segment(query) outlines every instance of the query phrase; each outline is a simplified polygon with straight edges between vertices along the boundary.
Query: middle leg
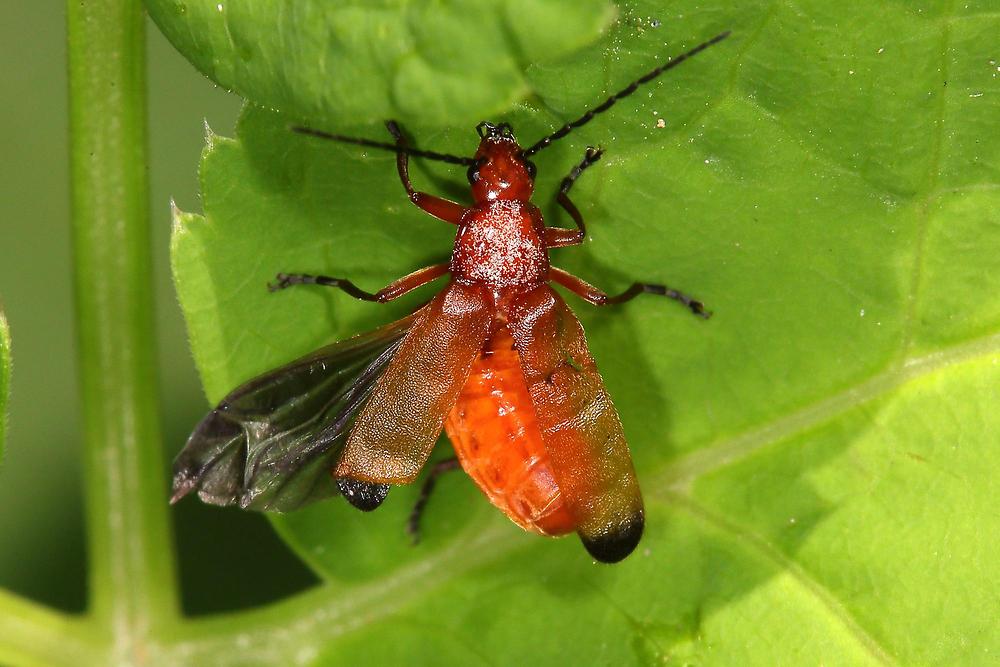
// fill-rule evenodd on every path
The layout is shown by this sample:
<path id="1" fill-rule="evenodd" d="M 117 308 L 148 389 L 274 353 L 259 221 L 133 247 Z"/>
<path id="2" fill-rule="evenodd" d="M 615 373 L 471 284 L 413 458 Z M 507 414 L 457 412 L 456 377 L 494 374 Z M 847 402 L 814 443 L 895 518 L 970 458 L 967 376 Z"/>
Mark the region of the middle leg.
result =
<path id="1" fill-rule="evenodd" d="M 305 274 L 291 274 L 281 273 L 277 274 L 275 282 L 268 285 L 269 290 L 274 292 L 296 285 L 311 284 L 339 288 L 351 296 L 360 300 L 384 303 L 395 299 L 445 274 L 449 269 L 449 265 L 445 263 L 422 268 L 399 279 L 375 293 L 364 291 L 353 284 L 350 280 L 319 275 Z"/>
<path id="2" fill-rule="evenodd" d="M 641 294 L 651 294 L 668 297 L 684 305 L 695 315 L 705 319 L 711 317 L 712 313 L 706 310 L 703 303 L 684 293 L 662 284 L 634 283 L 624 292 L 618 295 L 612 296 L 581 279 L 563 270 L 554 267 L 550 269 L 550 276 L 553 281 L 573 292 L 590 303 L 600 306 L 624 303 Z"/>

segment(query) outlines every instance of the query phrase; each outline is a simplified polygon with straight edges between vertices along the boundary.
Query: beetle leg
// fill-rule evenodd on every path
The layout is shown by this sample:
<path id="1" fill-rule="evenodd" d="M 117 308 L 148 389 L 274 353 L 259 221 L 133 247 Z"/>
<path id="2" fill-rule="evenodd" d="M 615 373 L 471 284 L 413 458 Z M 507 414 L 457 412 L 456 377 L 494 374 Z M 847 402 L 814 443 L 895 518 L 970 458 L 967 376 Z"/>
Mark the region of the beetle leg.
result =
<path id="1" fill-rule="evenodd" d="M 362 300 L 383 303 L 393 300 L 445 274 L 449 270 L 449 265 L 445 263 L 422 268 L 397 280 L 375 293 L 370 293 L 359 288 L 349 280 L 319 275 L 278 273 L 274 283 L 269 283 L 268 287 L 270 291 L 275 292 L 295 285 L 312 284 L 339 288 L 353 297 Z"/>
<path id="2" fill-rule="evenodd" d="M 557 197 L 557 201 L 569 214 L 576 224 L 577 230 L 570 230 L 554 227 L 545 228 L 545 239 L 548 248 L 571 246 L 582 244 L 586 236 L 586 229 L 584 221 L 578 209 L 569 198 L 568 193 L 583 171 L 598 161 L 603 153 L 603 149 L 596 149 L 588 146 L 584 159 L 562 180 Z"/>
<path id="3" fill-rule="evenodd" d="M 431 468 L 421 488 L 420 492 L 407 521 L 406 529 L 414 545 L 420 542 L 420 521 L 427 503 L 434 488 L 438 477 L 448 472 L 459 469 L 459 462 L 456 456 L 436 462 Z"/>
<path id="4" fill-rule="evenodd" d="M 467 208 L 458 203 L 423 192 L 417 191 L 413 188 L 408 171 L 408 162 L 409 154 L 405 152 L 397 152 L 397 169 L 403 185 L 411 201 L 420 208 L 431 215 L 441 220 L 457 225 Z M 396 145 L 404 148 L 409 146 L 396 121 L 386 121 L 386 126 L 388 130 L 396 140 Z"/>
<path id="5" fill-rule="evenodd" d="M 624 292 L 615 296 L 611 296 L 581 279 L 563 270 L 554 267 L 550 269 L 550 276 L 553 281 L 571 291 L 590 303 L 600 306 L 624 303 L 643 293 L 664 296 L 683 304 L 694 314 L 705 319 L 711 317 L 712 312 L 705 310 L 703 303 L 684 293 L 661 284 L 634 283 Z"/>

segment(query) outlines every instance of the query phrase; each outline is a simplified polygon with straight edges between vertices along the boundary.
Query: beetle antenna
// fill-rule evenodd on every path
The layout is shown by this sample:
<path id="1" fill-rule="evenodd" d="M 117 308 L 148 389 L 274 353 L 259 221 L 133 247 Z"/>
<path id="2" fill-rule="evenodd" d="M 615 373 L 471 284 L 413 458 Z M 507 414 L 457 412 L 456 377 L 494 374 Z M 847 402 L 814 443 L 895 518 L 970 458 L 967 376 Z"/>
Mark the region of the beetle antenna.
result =
<path id="1" fill-rule="evenodd" d="M 730 35 L 730 31 L 725 31 L 704 42 L 675 58 L 661 65 L 634 81 L 625 88 L 611 96 L 601 104 L 588 110 L 579 118 L 566 124 L 551 134 L 543 138 L 522 152 L 525 158 L 545 148 L 555 141 L 565 136 L 573 130 L 589 122 L 595 115 L 605 112 L 621 99 L 630 95 L 636 91 L 640 85 L 648 83 L 667 71 L 673 68 L 704 50 L 722 41 Z"/>
<path id="2" fill-rule="evenodd" d="M 475 159 L 430 151 L 422 150 L 406 146 L 401 146 L 391 143 L 377 141 L 366 139 L 335 134 L 300 126 L 291 126 L 291 130 L 298 133 L 319 138 L 390 151 L 399 154 L 405 154 L 453 164 L 469 166 L 477 164 Z"/>

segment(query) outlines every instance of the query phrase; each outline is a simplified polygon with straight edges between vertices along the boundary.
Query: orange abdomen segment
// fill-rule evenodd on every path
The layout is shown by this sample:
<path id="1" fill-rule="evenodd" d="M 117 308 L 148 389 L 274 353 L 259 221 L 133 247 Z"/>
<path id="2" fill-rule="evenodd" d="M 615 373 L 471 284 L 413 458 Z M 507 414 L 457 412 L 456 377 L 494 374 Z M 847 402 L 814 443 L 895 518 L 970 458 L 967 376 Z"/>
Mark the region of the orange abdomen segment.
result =
<path id="1" fill-rule="evenodd" d="M 445 429 L 463 468 L 492 502 L 522 528 L 545 535 L 561 535 L 575 530 L 574 523 L 561 498 L 541 436 L 533 406 L 509 331 L 502 327 L 487 342 L 445 423 Z"/>

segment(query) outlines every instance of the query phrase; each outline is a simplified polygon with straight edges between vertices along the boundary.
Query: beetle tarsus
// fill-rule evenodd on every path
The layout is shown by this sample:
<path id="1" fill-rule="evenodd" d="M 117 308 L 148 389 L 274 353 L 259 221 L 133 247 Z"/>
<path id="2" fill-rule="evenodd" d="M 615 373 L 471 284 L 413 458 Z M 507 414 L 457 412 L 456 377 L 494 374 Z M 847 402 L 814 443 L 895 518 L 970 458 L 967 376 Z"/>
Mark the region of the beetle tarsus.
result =
<path id="1" fill-rule="evenodd" d="M 587 301 L 598 306 L 615 305 L 625 303 L 642 294 L 650 294 L 667 297 L 680 303 L 687 307 L 691 313 L 704 319 L 710 318 L 712 313 L 706 309 L 703 303 L 680 291 L 662 284 L 634 283 L 627 289 L 620 294 L 612 296 L 576 276 L 553 266 L 550 270 L 550 277 L 556 283 L 568 289 Z"/>
<path id="2" fill-rule="evenodd" d="M 368 292 L 359 288 L 349 280 L 329 276 L 306 274 L 293 274 L 277 273 L 275 282 L 268 285 L 269 291 L 274 292 L 282 290 L 295 285 L 317 285 L 338 288 L 355 298 L 367 301 L 380 301 L 379 294 Z"/>
<path id="3" fill-rule="evenodd" d="M 277 274 L 274 282 L 268 284 L 268 289 L 271 293 L 283 290 L 295 285 L 310 284 L 319 284 L 323 276 L 316 276 L 308 274 L 287 274 L 282 272 Z"/>
<path id="4" fill-rule="evenodd" d="M 567 194 L 575 182 L 580 176 L 584 170 L 596 163 L 604 153 L 604 149 L 600 147 L 595 148 L 591 146 L 587 146 L 584 159 L 572 169 L 569 175 L 564 178 L 560 186 L 560 194 Z"/>
<path id="5" fill-rule="evenodd" d="M 275 278 L 275 282 L 269 282 L 267 285 L 269 292 L 276 292 L 288 287 L 289 283 L 287 282 L 288 276 L 283 273 L 278 273 Z"/>
<path id="6" fill-rule="evenodd" d="M 632 285 L 624 293 L 606 299 L 604 305 L 614 305 L 624 303 L 642 294 L 650 294 L 667 297 L 684 305 L 695 315 L 704 319 L 710 318 L 712 313 L 706 310 L 703 303 L 680 291 L 661 284 L 636 283 Z"/>

